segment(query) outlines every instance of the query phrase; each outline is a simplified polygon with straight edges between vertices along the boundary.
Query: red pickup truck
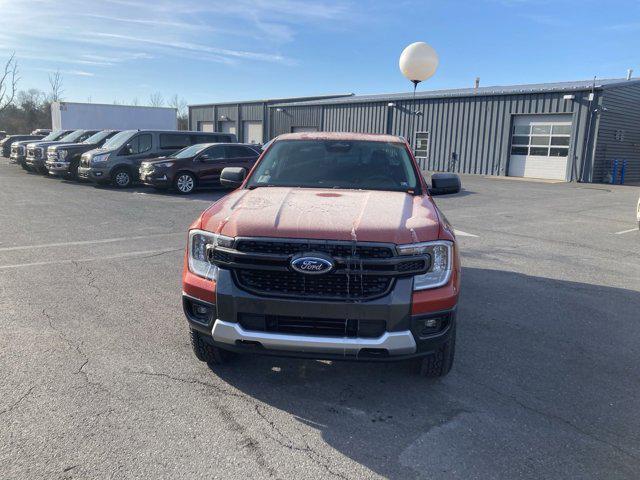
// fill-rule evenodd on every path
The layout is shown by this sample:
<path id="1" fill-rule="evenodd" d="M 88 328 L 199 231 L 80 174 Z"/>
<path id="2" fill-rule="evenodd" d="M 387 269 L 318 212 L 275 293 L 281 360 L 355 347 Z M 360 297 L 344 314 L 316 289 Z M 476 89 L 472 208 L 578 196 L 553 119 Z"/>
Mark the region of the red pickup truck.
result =
<path id="1" fill-rule="evenodd" d="M 335 360 L 389 361 L 410 360 L 422 376 L 445 376 L 452 366 L 455 348 L 457 307 L 461 269 L 454 230 L 432 200 L 432 195 L 460 191 L 460 179 L 454 174 L 433 174 L 429 188 L 406 141 L 400 136 L 342 133 L 303 133 L 281 135 L 271 142 L 249 174 L 243 168 L 224 168 L 220 183 L 239 188 L 210 206 L 190 227 L 183 271 L 183 307 L 188 321 L 194 353 L 199 360 L 218 365 L 240 352 Z"/>

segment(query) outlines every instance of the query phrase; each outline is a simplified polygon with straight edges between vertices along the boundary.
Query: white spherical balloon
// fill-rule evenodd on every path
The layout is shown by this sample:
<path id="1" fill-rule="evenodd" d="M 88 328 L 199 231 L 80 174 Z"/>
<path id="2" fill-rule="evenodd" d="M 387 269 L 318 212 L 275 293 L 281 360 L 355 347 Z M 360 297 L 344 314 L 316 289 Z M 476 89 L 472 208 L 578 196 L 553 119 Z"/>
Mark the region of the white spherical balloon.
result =
<path id="1" fill-rule="evenodd" d="M 406 78 L 414 82 L 421 82 L 431 77 L 435 72 L 439 63 L 439 58 L 435 50 L 430 46 L 423 42 L 415 42 L 406 47 L 401 54 L 399 61 L 399 66 L 401 71 Z"/>

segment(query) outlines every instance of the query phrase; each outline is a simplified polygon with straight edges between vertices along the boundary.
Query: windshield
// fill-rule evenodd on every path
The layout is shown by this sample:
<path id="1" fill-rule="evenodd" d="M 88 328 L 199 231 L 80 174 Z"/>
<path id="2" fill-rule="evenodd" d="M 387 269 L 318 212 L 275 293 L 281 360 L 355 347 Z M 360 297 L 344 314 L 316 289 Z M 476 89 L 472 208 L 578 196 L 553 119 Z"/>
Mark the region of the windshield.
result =
<path id="1" fill-rule="evenodd" d="M 290 140 L 275 142 L 257 166 L 248 182 L 247 187 L 274 186 L 376 190 L 401 191 L 414 192 L 418 185 L 417 176 L 408 152 L 403 144 L 371 141 L 315 140 Z"/>
<path id="2" fill-rule="evenodd" d="M 113 134 L 115 132 L 108 130 L 104 130 L 106 131 L 100 131 L 92 135 L 83 141 L 82 143 L 89 144 L 97 144 L 104 140 L 108 136 Z"/>
<path id="3" fill-rule="evenodd" d="M 62 136 L 67 134 L 68 132 L 59 131 L 55 131 L 50 133 L 44 137 L 39 140 L 42 141 L 52 141 L 56 140 Z"/>
<path id="4" fill-rule="evenodd" d="M 184 148 L 173 155 L 171 157 L 179 159 L 192 157 L 196 155 L 201 151 L 211 145 L 208 144 L 197 144 Z"/>
<path id="5" fill-rule="evenodd" d="M 73 143 L 81 139 L 81 137 L 85 134 L 85 130 L 75 130 L 59 139 L 62 142 Z"/>
<path id="6" fill-rule="evenodd" d="M 115 149 L 119 148 L 123 145 L 130 139 L 133 134 L 137 132 L 136 130 L 127 130 L 119 133 L 110 138 L 102 147 L 104 149 Z"/>

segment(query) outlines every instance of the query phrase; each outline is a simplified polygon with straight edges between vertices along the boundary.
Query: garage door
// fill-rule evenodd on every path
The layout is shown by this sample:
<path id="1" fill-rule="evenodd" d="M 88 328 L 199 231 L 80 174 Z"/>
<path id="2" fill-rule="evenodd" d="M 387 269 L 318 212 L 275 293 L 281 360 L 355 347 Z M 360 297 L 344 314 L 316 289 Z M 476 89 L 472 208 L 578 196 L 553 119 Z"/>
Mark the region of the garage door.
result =
<path id="1" fill-rule="evenodd" d="M 221 121 L 220 123 L 219 121 L 220 127 L 220 132 L 225 133 L 235 134 L 237 133 L 236 124 L 234 121 Z"/>
<path id="2" fill-rule="evenodd" d="M 319 131 L 317 127 L 309 126 L 293 126 L 291 129 L 292 133 L 303 132 L 315 132 Z"/>
<path id="3" fill-rule="evenodd" d="M 214 123 L 212 122 L 202 121 L 200 122 L 199 123 L 199 131 L 208 132 L 214 132 Z"/>
<path id="4" fill-rule="evenodd" d="M 263 129 L 262 122 L 258 121 L 243 121 L 243 137 L 245 143 L 262 144 L 263 140 Z"/>
<path id="5" fill-rule="evenodd" d="M 516 116 L 514 120 L 511 142 L 511 151 L 508 176 L 568 180 L 568 156 L 572 129 L 571 116 L 559 115 L 538 115 L 536 116 Z"/>

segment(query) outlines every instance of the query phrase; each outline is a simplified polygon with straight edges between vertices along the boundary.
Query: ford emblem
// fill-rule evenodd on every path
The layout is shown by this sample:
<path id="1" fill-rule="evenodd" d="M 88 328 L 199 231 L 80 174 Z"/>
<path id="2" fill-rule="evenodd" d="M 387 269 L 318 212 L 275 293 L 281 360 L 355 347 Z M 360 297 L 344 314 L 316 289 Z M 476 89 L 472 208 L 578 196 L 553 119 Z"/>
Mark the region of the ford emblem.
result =
<path id="1" fill-rule="evenodd" d="M 298 273 L 315 275 L 329 273 L 334 267 L 334 263 L 332 259 L 323 257 L 316 254 L 303 254 L 303 255 L 295 257 L 290 261 L 291 268 Z"/>

